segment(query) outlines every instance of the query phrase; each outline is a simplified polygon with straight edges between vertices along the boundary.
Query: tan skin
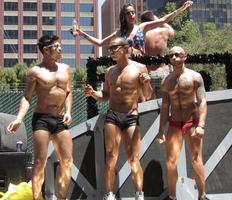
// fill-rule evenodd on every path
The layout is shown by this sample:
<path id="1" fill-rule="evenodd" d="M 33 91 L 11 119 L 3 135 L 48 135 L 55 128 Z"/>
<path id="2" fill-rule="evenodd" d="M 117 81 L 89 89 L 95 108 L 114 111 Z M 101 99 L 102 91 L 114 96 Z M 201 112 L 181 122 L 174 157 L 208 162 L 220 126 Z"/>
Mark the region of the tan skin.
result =
<path id="1" fill-rule="evenodd" d="M 108 68 L 105 74 L 105 80 L 102 92 L 93 90 L 92 86 L 88 85 L 85 88 L 85 93 L 87 96 L 91 96 L 97 100 L 109 100 L 109 109 L 118 112 L 130 114 L 138 114 L 138 100 L 141 88 L 147 97 L 152 94 L 152 88 L 150 84 L 150 78 L 147 72 L 146 66 L 128 59 L 128 45 L 123 45 L 121 46 L 117 46 L 112 50 L 110 52 L 112 59 L 116 61 L 117 64 Z M 105 123 L 104 129 L 105 129 L 106 164 L 105 169 L 105 186 L 106 192 L 112 192 L 115 179 L 115 168 L 119 154 L 119 148 L 121 140 L 123 141 L 128 161 L 130 165 L 132 174 L 132 180 L 135 186 L 136 191 L 142 191 L 143 183 L 143 171 L 140 162 L 139 157 L 141 141 L 139 127 L 137 126 L 132 126 L 122 131 L 118 126 L 112 123 Z M 126 41 L 120 38 L 116 38 L 111 41 L 110 46 L 121 44 Z"/>
<path id="2" fill-rule="evenodd" d="M 192 70 L 185 68 L 184 62 L 186 59 L 186 55 L 184 51 L 181 47 L 173 47 L 170 51 L 170 56 L 178 52 L 179 56 L 172 56 L 170 60 L 174 70 L 164 81 L 162 86 L 163 88 L 163 94 L 160 121 L 160 126 L 157 141 L 161 143 L 165 142 L 167 151 L 166 165 L 167 169 L 167 176 L 169 195 L 176 196 L 176 184 L 178 176 L 177 171 L 177 164 L 184 139 L 186 141 L 192 164 L 195 174 L 195 178 L 200 198 L 205 191 L 205 185 L 204 170 L 202 156 L 202 149 L 205 123 L 207 112 L 207 108 L 204 85 L 203 80 L 200 74 Z M 169 120 L 183 122 L 195 118 L 199 118 L 199 123 L 191 127 L 184 136 L 181 130 L 170 126 L 168 128 L 166 136 L 165 133 L 165 127 Z M 169 108 L 170 110 L 170 117 L 169 114 Z"/>
<path id="3" fill-rule="evenodd" d="M 193 4 L 193 2 L 191 1 L 186 1 L 182 6 L 173 12 L 168 14 L 161 18 L 157 19 L 153 21 L 141 23 L 138 25 L 136 25 L 136 19 L 135 10 L 132 6 L 128 6 L 126 9 L 126 16 L 125 16 L 128 27 L 127 34 L 129 38 L 133 39 L 133 30 L 135 29 L 139 29 L 143 32 L 147 32 L 147 31 L 155 28 L 160 27 L 172 20 L 181 13 Z M 74 36 L 79 35 L 84 37 L 89 41 L 94 44 L 98 46 L 107 46 L 113 38 L 121 36 L 120 30 L 114 32 L 110 35 L 102 39 L 102 40 L 91 36 L 86 33 L 79 28 L 75 29 L 77 30 L 72 30 Z M 137 55 L 141 55 L 144 53 L 139 50 L 134 48 L 133 47 L 133 51 L 130 47 L 129 52 L 129 54 Z"/>
<path id="4" fill-rule="evenodd" d="M 16 120 L 10 123 L 7 128 L 9 132 L 16 133 L 16 132 L 20 125 L 29 108 L 34 93 L 37 97 L 37 103 L 34 112 L 43 113 L 47 113 L 53 115 L 64 115 L 63 122 L 68 125 L 71 124 L 71 110 L 72 98 L 71 87 L 70 68 L 66 65 L 57 64 L 56 61 L 61 55 L 61 47 L 56 47 L 51 45 L 51 47 L 44 47 L 43 59 L 41 63 L 37 66 L 32 67 L 28 72 L 27 77 L 27 86 L 24 95 L 21 100 L 18 114 Z M 47 159 L 47 152 L 49 141 L 52 141 L 60 163 L 57 181 L 58 187 L 58 199 L 65 199 L 67 191 L 71 178 L 71 169 L 73 161 L 72 156 L 72 138 L 69 130 L 64 130 L 58 133 L 54 134 L 44 130 L 37 130 L 33 133 L 34 151 L 34 163 L 32 177 L 32 181 L 33 199 L 35 200 L 39 199 L 39 193 L 41 192 L 41 188 L 44 181 L 44 170 Z M 60 44 L 56 40 L 54 44 Z"/>
<path id="5" fill-rule="evenodd" d="M 158 27 L 154 29 L 144 32 L 145 44 L 145 49 L 146 55 L 153 56 L 158 56 L 156 55 L 165 56 L 166 52 L 168 39 L 174 36 L 174 32 L 173 28 L 169 25 L 168 24 L 164 24 L 162 27 Z M 147 67 L 149 72 L 153 70 L 160 72 L 167 71 L 165 72 L 169 73 L 169 68 L 168 66 L 164 64 L 159 64 L 161 65 L 148 65 Z M 161 98 L 161 90 L 157 90 L 153 91 L 153 97 L 151 98 Z M 156 16 L 155 19 L 158 19 Z"/>

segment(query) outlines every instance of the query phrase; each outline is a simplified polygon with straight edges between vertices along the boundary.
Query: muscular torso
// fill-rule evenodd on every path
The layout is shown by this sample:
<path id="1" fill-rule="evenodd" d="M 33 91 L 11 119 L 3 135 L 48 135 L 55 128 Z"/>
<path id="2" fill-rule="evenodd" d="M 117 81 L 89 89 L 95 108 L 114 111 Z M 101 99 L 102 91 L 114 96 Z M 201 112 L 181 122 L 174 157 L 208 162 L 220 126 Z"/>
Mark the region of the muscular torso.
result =
<path id="1" fill-rule="evenodd" d="M 141 86 L 139 82 L 139 78 L 140 72 L 139 66 L 135 66 L 132 61 L 132 63 L 121 70 L 117 67 L 115 66 L 110 69 L 108 73 L 108 77 L 109 91 L 109 109 L 111 109 L 115 111 L 124 113 L 137 114 L 138 101 L 139 93 Z"/>
<path id="2" fill-rule="evenodd" d="M 196 103 L 196 92 L 198 83 L 196 81 L 194 72 L 191 70 L 186 69 L 184 73 L 179 76 L 177 76 L 173 73 L 168 76 L 166 80 L 165 79 L 166 85 L 165 90 L 169 96 L 169 99 L 171 107 L 171 120 L 176 121 L 186 121 L 190 119 L 199 118 L 198 107 Z"/>
<path id="3" fill-rule="evenodd" d="M 51 71 L 43 67 L 34 67 L 33 71 L 34 69 L 33 77 L 36 80 L 35 91 L 37 98 L 37 104 L 35 110 L 35 112 L 54 114 L 55 115 L 59 114 L 63 114 L 64 110 L 64 106 L 67 94 L 67 87 L 69 80 L 69 75 L 68 70 L 66 65 L 62 64 L 58 64 L 57 66 L 57 70 Z"/>
<path id="4" fill-rule="evenodd" d="M 167 46 L 167 42 L 169 37 L 168 32 L 166 28 L 158 27 L 160 28 L 157 28 L 150 30 L 145 33 L 145 51 L 146 55 L 155 56 L 155 55 L 159 55 L 164 56 L 166 53 Z"/>

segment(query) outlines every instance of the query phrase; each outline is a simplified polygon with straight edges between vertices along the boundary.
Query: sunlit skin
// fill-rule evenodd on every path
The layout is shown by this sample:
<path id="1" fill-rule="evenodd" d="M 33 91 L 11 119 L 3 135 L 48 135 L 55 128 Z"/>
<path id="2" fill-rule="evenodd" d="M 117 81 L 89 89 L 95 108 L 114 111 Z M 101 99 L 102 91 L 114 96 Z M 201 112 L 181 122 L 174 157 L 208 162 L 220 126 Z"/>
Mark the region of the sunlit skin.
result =
<path id="1" fill-rule="evenodd" d="M 88 85 L 85 88 L 85 94 L 94 98 L 99 101 L 105 100 L 109 100 L 109 110 L 129 114 L 138 114 L 138 100 L 141 89 L 147 97 L 152 94 L 152 89 L 150 83 L 150 78 L 147 72 L 146 66 L 128 59 L 128 44 L 123 38 L 116 38 L 111 41 L 109 51 L 112 58 L 117 64 L 108 68 L 105 74 L 105 80 L 102 92 L 93 90 L 92 86 Z M 118 159 L 120 142 L 123 141 L 124 146 L 128 161 L 130 165 L 132 174 L 132 180 L 135 186 L 136 191 L 142 192 L 143 182 L 143 170 L 142 170 L 139 158 L 140 148 L 141 142 L 139 129 L 138 125 L 134 125 L 122 130 L 116 125 L 112 123 L 105 123 L 104 127 L 105 139 L 106 155 L 105 178 L 105 188 L 107 193 L 112 192 L 115 180 L 115 167 Z"/>
<path id="2" fill-rule="evenodd" d="M 34 93 L 37 97 L 37 103 L 34 112 L 41 113 L 45 113 L 57 116 L 58 115 L 64 115 L 63 120 L 64 124 L 68 125 L 72 122 L 71 112 L 72 99 L 70 69 L 66 64 L 57 64 L 56 62 L 61 56 L 61 47 L 57 40 L 53 45 L 44 47 L 43 52 L 43 59 L 40 64 L 29 69 L 27 76 L 27 84 L 24 95 L 21 100 L 18 114 L 16 120 L 10 123 L 6 129 L 11 133 L 15 133 L 21 124 L 29 108 Z M 66 199 L 67 190 L 71 179 L 72 155 L 72 139 L 69 130 L 64 130 L 56 134 L 51 134 L 50 132 L 43 130 L 37 130 L 33 133 L 34 151 L 34 162 L 32 176 L 32 181 L 33 199 L 38 200 L 42 185 L 44 181 L 44 170 L 47 158 L 47 152 L 49 141 L 52 141 L 59 160 L 58 175 L 57 181 L 58 187 L 57 197 L 61 199 Z"/>
<path id="3" fill-rule="evenodd" d="M 205 123 L 207 112 L 207 107 L 203 79 L 199 73 L 185 67 L 184 63 L 187 57 L 185 52 L 181 47 L 175 46 L 170 51 L 170 61 L 174 70 L 164 81 L 162 85 L 163 92 L 162 103 L 160 118 L 160 126 L 157 141 L 160 143 L 166 142 L 167 156 L 166 160 L 167 172 L 167 178 L 169 195 L 176 196 L 176 184 L 178 176 L 177 171 L 177 163 L 184 139 L 186 141 L 195 176 L 196 183 L 198 188 L 199 196 L 200 197 L 205 193 L 205 182 L 202 155 L 202 148 Z M 182 131 L 175 127 L 169 126 L 166 134 L 165 125 L 170 121 L 185 122 L 192 119 L 199 119 L 199 122 L 188 129 L 187 133 L 184 136 Z"/>

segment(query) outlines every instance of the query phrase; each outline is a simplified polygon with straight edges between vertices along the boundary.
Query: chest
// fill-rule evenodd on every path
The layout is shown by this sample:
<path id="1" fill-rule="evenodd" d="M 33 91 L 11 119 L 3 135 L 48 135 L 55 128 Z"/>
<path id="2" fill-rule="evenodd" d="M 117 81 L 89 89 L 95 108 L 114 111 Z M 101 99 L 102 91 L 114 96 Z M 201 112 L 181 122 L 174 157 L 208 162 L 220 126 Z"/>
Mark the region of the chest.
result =
<path id="1" fill-rule="evenodd" d="M 115 87 L 125 88 L 129 88 L 136 87 L 138 85 L 139 81 L 138 82 L 139 72 L 137 70 L 132 68 L 133 69 L 128 68 L 122 71 L 121 72 L 117 70 L 113 71 L 112 72 L 109 77 L 109 82 L 110 86 Z"/>
<path id="2" fill-rule="evenodd" d="M 171 92 L 175 93 L 179 93 L 186 94 L 192 93 L 195 88 L 195 84 L 194 79 L 189 76 L 182 76 L 180 77 L 175 79 L 174 83 L 175 84 L 171 85 L 170 84 Z"/>
<path id="3" fill-rule="evenodd" d="M 51 72 L 47 70 L 43 70 L 38 76 L 37 80 L 39 84 L 46 88 L 50 88 L 54 86 L 56 86 L 61 87 L 61 86 L 66 84 L 68 82 L 68 78 L 66 74 L 61 71 Z"/>

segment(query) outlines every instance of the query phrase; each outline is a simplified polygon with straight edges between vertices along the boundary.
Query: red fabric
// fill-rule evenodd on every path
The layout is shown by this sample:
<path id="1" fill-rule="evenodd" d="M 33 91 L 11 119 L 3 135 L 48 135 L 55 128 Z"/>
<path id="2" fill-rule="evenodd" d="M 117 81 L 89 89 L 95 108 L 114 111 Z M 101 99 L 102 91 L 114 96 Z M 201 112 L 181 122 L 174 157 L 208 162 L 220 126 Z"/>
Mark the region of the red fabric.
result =
<path id="1" fill-rule="evenodd" d="M 199 121 L 199 119 L 197 118 L 195 119 L 191 119 L 184 122 L 176 121 L 174 121 L 170 120 L 169 123 L 170 126 L 175 128 L 181 131 L 182 131 L 183 135 L 185 135 L 187 133 L 188 129 L 195 125 L 198 125 Z"/>

